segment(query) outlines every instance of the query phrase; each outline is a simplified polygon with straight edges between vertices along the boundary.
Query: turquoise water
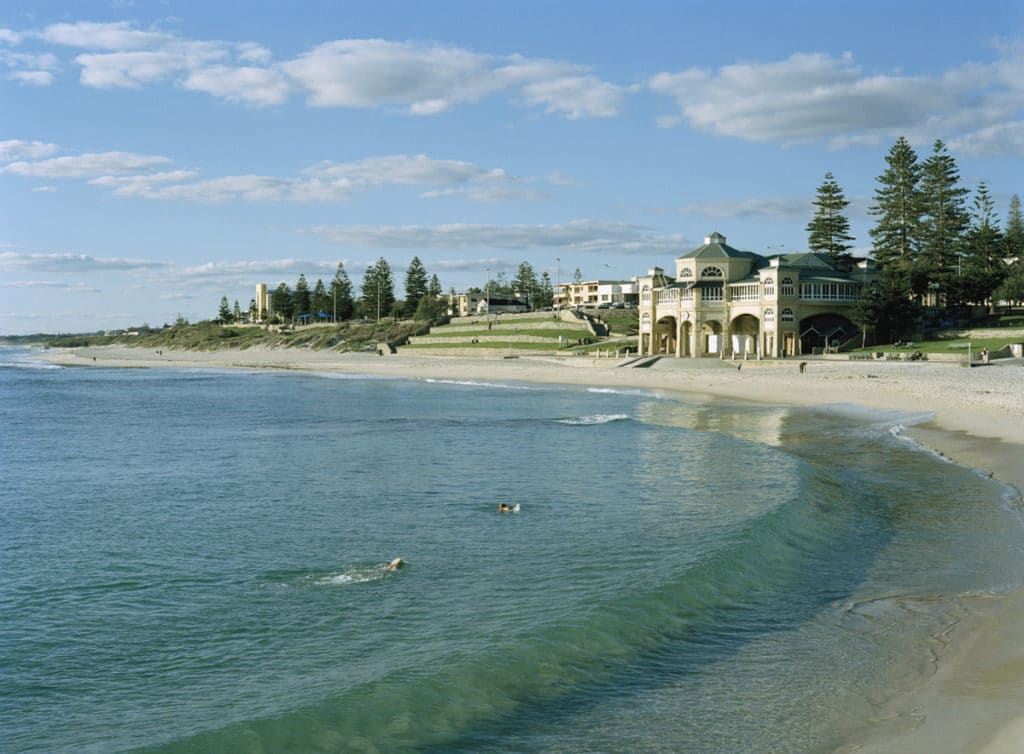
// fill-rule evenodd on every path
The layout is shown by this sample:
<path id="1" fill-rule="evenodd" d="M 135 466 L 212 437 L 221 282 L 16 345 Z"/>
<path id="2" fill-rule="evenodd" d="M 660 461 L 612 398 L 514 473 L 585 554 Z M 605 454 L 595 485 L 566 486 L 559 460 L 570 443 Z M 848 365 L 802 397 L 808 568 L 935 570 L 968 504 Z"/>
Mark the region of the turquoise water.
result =
<path id="1" fill-rule="evenodd" d="M 828 751 L 859 739 L 932 672 L 965 596 L 1021 587 L 1021 519 L 995 484 L 912 446 L 889 430 L 912 417 L 687 401 L 638 391 L 272 373 L 44 368 L 22 351 L 0 353 L 0 740 L 8 751 L 304 752 L 638 752 Z M 398 555 L 409 565 L 395 574 L 382 566 Z M 498 502 L 520 503 L 519 513 L 497 514 Z"/>

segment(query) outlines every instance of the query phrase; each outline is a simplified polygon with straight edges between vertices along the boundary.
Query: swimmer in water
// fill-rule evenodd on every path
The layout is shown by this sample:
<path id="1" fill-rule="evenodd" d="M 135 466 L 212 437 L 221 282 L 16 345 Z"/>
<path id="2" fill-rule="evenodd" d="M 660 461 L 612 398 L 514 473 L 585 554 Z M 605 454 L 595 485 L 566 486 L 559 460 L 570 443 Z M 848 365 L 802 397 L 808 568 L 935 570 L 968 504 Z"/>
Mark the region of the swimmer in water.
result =
<path id="1" fill-rule="evenodd" d="M 517 512 L 519 509 L 519 504 L 512 505 L 504 503 L 499 503 L 498 513 Z"/>
<path id="2" fill-rule="evenodd" d="M 404 567 L 405 563 L 404 558 L 398 557 L 389 562 L 385 567 L 386 570 L 391 571 L 397 571 Z"/>

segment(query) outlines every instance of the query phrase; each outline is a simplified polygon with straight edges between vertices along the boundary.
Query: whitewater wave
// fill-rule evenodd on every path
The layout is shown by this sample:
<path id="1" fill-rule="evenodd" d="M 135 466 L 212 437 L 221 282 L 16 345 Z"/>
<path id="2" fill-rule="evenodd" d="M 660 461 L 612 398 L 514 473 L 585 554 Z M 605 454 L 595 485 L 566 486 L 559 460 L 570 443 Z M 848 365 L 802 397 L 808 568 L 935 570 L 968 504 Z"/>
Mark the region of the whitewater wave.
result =
<path id="1" fill-rule="evenodd" d="M 28 369 L 35 370 L 59 370 L 65 368 L 60 365 L 46 362 L 42 362 L 27 359 L 23 360 L 0 361 L 0 368 Z"/>
<path id="2" fill-rule="evenodd" d="M 531 391 L 541 389 L 532 386 L 490 382 L 467 379 L 467 380 L 435 378 L 425 378 L 424 381 L 428 383 L 488 388 L 489 389 L 501 389 Z"/>
<path id="3" fill-rule="evenodd" d="M 586 392 L 597 394 L 607 394 L 649 398 L 665 398 L 662 394 L 652 391 L 648 391 L 637 389 L 627 389 L 611 387 L 589 387 Z"/>
<path id="4" fill-rule="evenodd" d="M 629 420 L 631 417 L 626 414 L 596 414 L 587 416 L 563 418 L 556 420 L 558 423 L 575 426 L 588 426 L 605 424 L 613 422 Z"/>

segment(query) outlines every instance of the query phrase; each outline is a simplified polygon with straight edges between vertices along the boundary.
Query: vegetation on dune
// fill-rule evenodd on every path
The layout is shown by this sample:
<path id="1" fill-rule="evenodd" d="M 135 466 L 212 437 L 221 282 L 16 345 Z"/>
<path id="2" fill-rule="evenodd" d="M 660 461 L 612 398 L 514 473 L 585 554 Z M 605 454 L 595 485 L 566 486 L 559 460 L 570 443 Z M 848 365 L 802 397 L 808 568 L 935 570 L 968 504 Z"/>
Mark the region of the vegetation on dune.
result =
<path id="1" fill-rule="evenodd" d="M 205 351 L 229 348 L 243 350 L 250 348 L 302 348 L 311 350 L 374 351 L 380 342 L 396 343 L 424 329 L 424 324 L 410 321 L 373 323 L 350 321 L 330 326 L 314 326 L 283 331 L 255 326 L 223 326 L 209 321 L 191 325 L 179 325 L 157 330 L 143 328 L 119 334 L 110 334 L 56 336 L 46 339 L 46 345 L 53 347 L 82 347 L 120 344 L 125 346 L 164 349 Z"/>

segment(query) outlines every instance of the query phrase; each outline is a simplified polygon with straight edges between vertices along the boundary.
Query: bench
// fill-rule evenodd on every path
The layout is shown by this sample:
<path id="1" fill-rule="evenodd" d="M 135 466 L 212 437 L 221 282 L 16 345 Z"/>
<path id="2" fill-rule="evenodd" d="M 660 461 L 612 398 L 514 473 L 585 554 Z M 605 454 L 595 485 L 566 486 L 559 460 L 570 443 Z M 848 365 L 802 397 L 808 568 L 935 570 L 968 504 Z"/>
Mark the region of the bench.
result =
<path id="1" fill-rule="evenodd" d="M 874 357 L 872 353 L 849 353 L 849 360 L 873 360 Z"/>

